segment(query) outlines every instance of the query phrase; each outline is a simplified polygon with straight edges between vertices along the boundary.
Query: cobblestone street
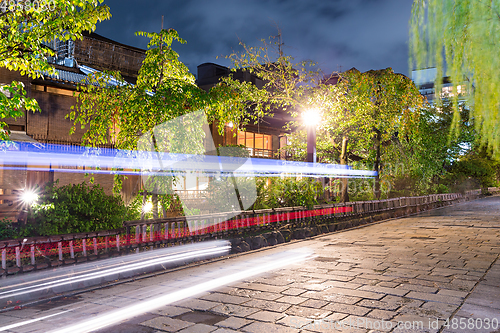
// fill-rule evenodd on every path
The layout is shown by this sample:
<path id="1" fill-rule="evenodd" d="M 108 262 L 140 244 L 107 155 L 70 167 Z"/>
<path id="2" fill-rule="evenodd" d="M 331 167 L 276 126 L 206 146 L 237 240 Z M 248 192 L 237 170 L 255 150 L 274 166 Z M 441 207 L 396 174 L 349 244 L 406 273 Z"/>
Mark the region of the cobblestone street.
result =
<path id="1" fill-rule="evenodd" d="M 0 313 L 0 328 L 57 313 L 52 317 L 10 329 L 6 332 L 44 332 L 130 304 L 136 304 L 160 293 L 166 293 L 206 281 L 207 276 L 219 277 L 224 267 L 270 254 L 298 248 L 309 248 L 317 255 L 314 259 L 224 287 L 161 308 L 99 332 L 266 332 L 410 332 L 500 332 L 500 197 L 490 197 L 483 199 L 459 204 L 408 218 L 392 220 L 351 230 L 319 236 L 308 240 L 294 242 L 152 277 L 81 294 L 59 303 L 36 305 L 19 310 Z"/>

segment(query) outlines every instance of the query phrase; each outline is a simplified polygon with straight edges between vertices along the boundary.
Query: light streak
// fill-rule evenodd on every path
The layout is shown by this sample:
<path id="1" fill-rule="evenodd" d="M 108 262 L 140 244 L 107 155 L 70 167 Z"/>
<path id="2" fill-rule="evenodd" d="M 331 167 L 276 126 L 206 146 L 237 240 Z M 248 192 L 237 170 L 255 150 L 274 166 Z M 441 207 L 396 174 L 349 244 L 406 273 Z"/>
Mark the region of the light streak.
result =
<path id="1" fill-rule="evenodd" d="M 251 267 L 235 273 L 226 275 L 221 277 L 170 293 L 157 297 L 142 302 L 100 315 L 90 319 L 52 331 L 51 333 L 81 333 L 93 331 L 104 328 L 157 309 L 161 307 L 199 294 L 213 289 L 225 286 L 240 280 L 281 268 L 313 258 L 309 252 L 288 251 L 262 259 L 269 261 L 266 263 L 254 265 L 248 263 L 243 267 Z"/>
<path id="2" fill-rule="evenodd" d="M 231 246 L 227 241 L 221 241 L 219 242 L 210 242 L 206 248 L 195 250 L 190 250 L 189 252 L 183 253 L 172 254 L 131 264 L 127 264 L 122 266 L 100 270 L 97 272 L 79 274 L 65 278 L 60 278 L 54 281 L 44 282 L 29 286 L 0 292 L 0 300 L 3 299 L 16 297 L 34 292 L 46 290 L 48 288 L 54 288 L 59 287 L 73 283 L 77 283 L 94 279 L 97 279 L 112 275 L 131 271 L 146 268 L 154 265 L 170 263 L 178 261 L 196 258 L 218 256 L 229 253 Z"/>
<path id="3" fill-rule="evenodd" d="M 267 159 L 204 155 L 179 154 L 145 151 L 136 151 L 82 147 L 72 147 L 73 151 L 68 152 L 66 147 L 61 145 L 41 144 L 34 145 L 22 142 L 15 142 L 16 149 L 0 151 L 0 155 L 5 169 L 24 169 L 36 171 L 44 171 L 55 170 L 65 172 L 71 172 L 117 174 L 157 175 L 168 176 L 181 176 L 191 172 L 215 176 L 240 176 L 244 177 L 265 176 L 280 176 L 331 177 L 374 177 L 377 172 L 365 170 L 355 170 L 343 165 L 324 164 Z M 21 168 L 15 165 L 26 165 Z"/>
<path id="4" fill-rule="evenodd" d="M 33 319 L 18 323 L 9 325 L 8 326 L 0 327 L 0 331 L 5 331 L 22 326 L 23 326 L 39 321 L 52 317 L 68 312 L 73 311 L 71 310 L 67 310 L 65 311 L 49 315 L 46 316 Z"/>

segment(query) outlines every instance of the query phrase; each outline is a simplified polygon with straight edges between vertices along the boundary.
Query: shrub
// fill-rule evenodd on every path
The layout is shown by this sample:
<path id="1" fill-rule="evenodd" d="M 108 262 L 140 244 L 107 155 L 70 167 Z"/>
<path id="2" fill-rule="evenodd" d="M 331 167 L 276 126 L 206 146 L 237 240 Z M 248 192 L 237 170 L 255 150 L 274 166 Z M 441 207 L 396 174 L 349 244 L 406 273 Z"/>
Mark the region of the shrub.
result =
<path id="1" fill-rule="evenodd" d="M 491 186 L 496 186 L 497 182 L 496 175 L 497 177 L 498 162 L 493 161 L 474 154 L 469 154 L 454 163 L 446 180 L 448 181 L 448 187 L 452 189 L 452 191 L 458 191 L 462 192 L 480 187 L 484 189 Z"/>
<path id="2" fill-rule="evenodd" d="M 254 205 L 253 209 L 273 208 L 283 207 L 304 206 L 309 208 L 317 204 L 319 199 L 323 193 L 322 185 L 315 179 L 309 178 L 305 178 L 298 180 L 294 178 L 284 178 L 275 177 L 271 178 L 259 178 L 257 181 L 257 199 Z"/>
<path id="3" fill-rule="evenodd" d="M 0 223 L 0 240 L 16 238 L 17 233 L 11 222 L 6 218 L 4 218 Z"/>
<path id="4" fill-rule="evenodd" d="M 46 187 L 39 197 L 39 203 L 32 206 L 29 216 L 30 222 L 34 222 L 36 228 L 36 232 L 40 235 L 49 235 L 84 232 L 93 232 L 101 230 L 105 230 L 121 228 L 127 213 L 127 209 L 120 197 L 107 195 L 99 185 L 88 185 L 84 183 L 59 187 L 52 185 Z"/>

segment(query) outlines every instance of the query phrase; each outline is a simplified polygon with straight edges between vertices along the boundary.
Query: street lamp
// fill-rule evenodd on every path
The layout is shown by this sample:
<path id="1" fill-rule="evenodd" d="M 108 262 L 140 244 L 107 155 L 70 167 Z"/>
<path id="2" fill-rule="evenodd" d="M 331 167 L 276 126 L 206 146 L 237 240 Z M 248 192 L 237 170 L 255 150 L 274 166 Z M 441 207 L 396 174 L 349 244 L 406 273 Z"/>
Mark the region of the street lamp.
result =
<path id="1" fill-rule="evenodd" d="M 35 203 L 36 203 L 38 199 L 38 195 L 35 191 L 27 189 L 26 189 L 22 191 L 21 198 L 20 198 L 23 203 L 29 207 L 30 207 Z"/>
<path id="2" fill-rule="evenodd" d="M 148 213 L 152 211 L 153 207 L 153 205 L 151 201 L 146 202 L 143 206 L 142 209 L 142 210 L 144 213 Z"/>
<path id="3" fill-rule="evenodd" d="M 320 123 L 321 119 L 321 115 L 318 109 L 310 109 L 301 114 L 307 130 L 307 162 L 316 163 L 316 126 Z"/>
<path id="4" fill-rule="evenodd" d="M 28 216 L 30 212 L 31 208 L 31 206 L 37 202 L 39 198 L 38 194 L 32 189 L 25 189 L 21 191 L 20 198 L 19 198 L 22 204 L 22 208 L 20 216 L 18 218 L 18 222 L 20 222 L 25 225 L 27 224 L 28 220 Z"/>

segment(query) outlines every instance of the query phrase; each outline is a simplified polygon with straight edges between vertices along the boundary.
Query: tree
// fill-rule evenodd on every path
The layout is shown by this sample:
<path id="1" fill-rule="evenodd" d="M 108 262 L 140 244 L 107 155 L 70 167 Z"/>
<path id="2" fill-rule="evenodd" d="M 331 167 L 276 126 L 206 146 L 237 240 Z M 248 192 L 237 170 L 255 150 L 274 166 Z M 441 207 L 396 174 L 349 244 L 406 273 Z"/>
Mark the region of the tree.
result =
<path id="1" fill-rule="evenodd" d="M 500 0 L 484 1 L 458 0 L 415 0 L 412 11 L 410 35 L 410 67 L 416 64 L 417 68 L 437 67 L 437 79 L 436 91 L 440 91 L 440 80 L 445 72 L 445 68 L 454 86 L 454 101 L 457 102 L 457 85 L 467 85 L 468 98 L 477 131 L 480 135 L 480 143 L 490 148 L 496 158 L 500 157 L 500 134 L 498 125 L 500 121 L 500 80 L 498 76 L 500 69 L 500 63 L 498 59 L 500 32 Z M 455 103 L 454 132 L 458 130 L 459 108 Z"/>
<path id="2" fill-rule="evenodd" d="M 373 170 L 377 172 L 375 179 L 374 194 L 376 198 L 380 198 L 380 184 L 381 158 L 384 146 L 390 144 L 399 135 L 404 135 L 413 126 L 415 110 L 422 105 L 422 97 L 413 82 L 404 75 L 396 73 L 390 68 L 379 70 L 372 70 L 362 73 L 354 68 L 344 73 L 343 85 L 347 88 L 347 95 L 351 97 L 346 99 L 345 109 L 351 115 L 348 119 L 350 127 L 357 127 L 362 134 L 371 139 L 372 143 L 369 159 L 373 164 Z"/>
<path id="3" fill-rule="evenodd" d="M 380 198 L 380 175 L 384 173 L 381 167 L 383 154 L 399 135 L 404 135 L 418 119 L 418 109 L 422 103 L 422 98 L 418 90 L 410 79 L 400 74 L 394 73 L 391 68 L 380 70 L 373 70 L 363 73 L 354 68 L 346 72 L 341 73 L 336 88 L 337 96 L 331 99 L 329 103 L 323 103 L 322 125 L 318 130 L 317 140 L 318 156 L 320 161 L 346 165 L 352 162 L 360 162 L 366 167 L 371 167 L 379 174 L 375 179 L 374 196 Z M 304 133 L 299 132 L 291 135 L 291 145 L 286 148 L 287 152 L 291 152 L 300 160 L 305 150 Z M 340 188 L 341 196 L 340 200 L 344 202 L 349 200 L 347 179 L 343 179 Z"/>
<path id="4" fill-rule="evenodd" d="M 353 114 L 344 108 L 348 96 L 341 96 L 343 102 L 335 103 L 329 108 L 325 109 L 322 115 L 323 120 L 321 125 L 317 129 L 316 145 L 318 162 L 346 165 L 350 165 L 354 161 L 362 161 L 368 158 L 370 141 L 368 136 L 364 135 L 363 125 L 360 119 L 356 122 Z M 287 140 L 288 144 L 282 148 L 293 160 L 306 161 L 306 137 L 307 135 L 305 130 L 299 130 L 287 135 Z M 339 185 L 340 202 L 349 202 L 348 185 L 348 178 L 342 178 Z"/>
<path id="5" fill-rule="evenodd" d="M 460 107 L 461 112 L 460 135 L 449 140 L 448 135 L 454 113 L 452 105 L 449 101 L 444 101 L 441 106 L 426 104 L 421 108 L 416 109 L 414 113 L 415 119 L 412 126 L 408 129 L 404 135 L 398 135 L 390 146 L 386 146 L 386 153 L 382 161 L 386 166 L 386 170 L 382 176 L 390 188 L 388 195 L 392 197 L 418 195 L 448 191 L 450 167 L 464 154 L 474 150 L 475 135 L 473 121 L 469 116 L 469 109 L 462 103 Z"/>
<path id="6" fill-rule="evenodd" d="M 158 33 L 137 32 L 136 34 L 150 39 L 145 59 L 141 66 L 136 84 L 132 85 L 123 80 L 119 72 L 101 72 L 90 75 L 87 84 L 79 86 L 80 93 L 77 98 L 77 104 L 69 115 L 75 124 L 87 129 L 83 137 L 85 142 L 93 146 L 113 142 L 117 148 L 131 150 L 149 150 L 151 146 L 141 149 L 141 145 L 148 145 L 151 139 L 155 151 L 162 152 L 193 154 L 205 154 L 203 140 L 205 133 L 200 123 L 202 119 L 196 116 L 185 116 L 201 110 L 205 111 L 209 121 L 218 120 L 219 130 L 223 130 L 226 123 L 240 119 L 246 109 L 246 105 L 240 96 L 232 93 L 226 85 L 219 84 L 207 93 L 196 85 L 195 78 L 178 58 L 179 56 L 172 48 L 172 42 L 186 43 L 174 29 L 163 29 Z M 160 186 L 165 189 L 171 188 L 173 177 L 148 177 L 152 181 L 154 213 L 156 211 L 156 189 Z M 167 140 L 156 140 L 156 131 L 161 131 Z M 177 125 L 172 126 L 163 124 L 170 124 L 175 119 Z"/>
<path id="7" fill-rule="evenodd" d="M 195 78 L 178 58 L 179 56 L 172 48 L 172 42 L 186 43 L 174 29 L 162 29 L 160 33 L 139 32 L 135 34 L 149 38 L 148 48 L 135 85 L 127 83 L 118 72 L 102 72 L 89 75 L 89 84 L 79 86 L 78 102 L 69 116 L 78 125 L 88 130 L 83 137 L 84 141 L 93 146 L 113 142 L 119 149 L 135 149 L 140 137 L 151 130 L 156 126 L 194 111 L 204 110 L 210 120 L 218 119 L 222 130 L 226 123 L 238 119 L 245 111 L 245 106 L 239 96 L 232 94 L 225 85 L 216 85 L 208 94 L 196 85 Z"/>
<path id="8" fill-rule="evenodd" d="M 28 1 L 2 1 L 0 11 L 0 66 L 14 71 L 19 71 L 21 75 L 26 75 L 31 78 L 42 77 L 42 73 L 53 71 L 52 66 L 47 61 L 48 57 L 54 56 L 55 52 L 44 44 L 55 39 L 61 40 L 82 39 L 82 31 L 95 31 L 96 23 L 110 18 L 109 7 L 100 4 L 103 0 L 66 0 Z M 29 111 L 40 111 L 39 106 L 35 100 L 27 97 L 22 83 L 15 81 L 2 88 L 4 94 L 0 93 L 0 118 L 19 117 L 23 115 L 22 109 Z M 0 122 L 0 140 L 8 139 L 5 122 Z"/>
<path id="9" fill-rule="evenodd" d="M 288 124 L 288 128 L 299 130 L 297 134 L 293 134 L 288 138 L 294 143 L 283 149 L 288 153 L 292 152 L 295 160 L 305 160 L 305 131 L 300 131 L 305 125 L 300 115 L 310 109 L 316 109 L 323 114 L 321 121 L 325 121 L 326 115 L 336 113 L 339 107 L 339 101 L 345 93 L 340 87 L 329 83 L 330 78 L 335 80 L 337 76 L 335 72 L 326 77 L 313 61 L 302 61 L 296 62 L 293 57 L 284 53 L 281 33 L 278 29 L 278 35 L 270 37 L 269 41 L 261 40 L 262 46 L 252 47 L 240 42 L 245 51 L 227 56 L 233 63 L 233 76 L 221 79 L 224 83 L 238 95 L 244 96 L 248 104 L 248 108 L 261 114 L 272 116 L 277 112 L 286 112 L 296 119 Z M 251 74 L 261 80 L 261 87 L 238 78 L 242 72 Z M 324 154 L 325 149 L 318 148 L 318 161 L 324 162 L 335 163 L 335 159 L 328 153 Z M 317 128 L 318 134 L 322 133 L 323 124 L 319 123 Z M 331 149 L 331 144 L 318 139 L 318 143 L 325 144 Z M 258 122 L 258 116 L 252 118 Z"/>
<path id="10" fill-rule="evenodd" d="M 284 53 L 280 30 L 278 35 L 270 37 L 269 41 L 261 40 L 263 46 L 252 47 L 240 42 L 244 52 L 235 52 L 226 57 L 232 61 L 234 67 L 232 76 L 222 78 L 221 80 L 228 88 L 241 97 L 241 101 L 246 101 L 247 109 L 254 112 L 246 115 L 250 118 L 256 120 L 263 115 L 273 116 L 276 111 L 284 111 L 297 118 L 301 113 L 311 108 L 322 110 L 331 107 L 341 94 L 337 86 L 328 84 L 324 75 L 313 61 L 302 61 L 296 62 L 293 57 Z M 253 83 L 239 79 L 238 73 L 248 73 L 255 76 L 262 81 L 262 86 L 258 86 Z M 301 121 L 290 123 L 290 126 L 302 126 Z"/>
<path id="11" fill-rule="evenodd" d="M 498 181 L 497 177 L 500 166 L 500 162 L 492 160 L 483 154 L 476 152 L 470 152 L 470 153 L 462 157 L 454 163 L 451 170 L 453 177 L 451 185 L 460 190 L 463 191 L 471 189 L 475 189 L 480 186 L 483 194 L 488 193 L 488 187 L 498 185 Z"/>

